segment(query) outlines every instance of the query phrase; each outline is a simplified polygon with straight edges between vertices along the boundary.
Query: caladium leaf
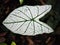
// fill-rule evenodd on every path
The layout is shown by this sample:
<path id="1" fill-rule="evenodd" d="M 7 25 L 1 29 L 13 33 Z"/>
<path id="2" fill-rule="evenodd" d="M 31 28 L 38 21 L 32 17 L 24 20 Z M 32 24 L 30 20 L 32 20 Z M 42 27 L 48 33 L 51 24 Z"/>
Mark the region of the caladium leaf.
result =
<path id="1" fill-rule="evenodd" d="M 50 5 L 46 5 L 38 6 L 40 5 L 33 6 L 29 6 L 25 5 L 25 6 L 20 7 L 12 11 L 8 16 L 3 22 L 3 26 L 4 25 L 10 30 L 15 33 L 23 35 L 29 35 L 33 36 L 38 34 L 49 33 L 53 32 L 53 29 L 49 26 L 41 21 L 38 20 L 41 18 L 50 11 L 52 6 Z"/>

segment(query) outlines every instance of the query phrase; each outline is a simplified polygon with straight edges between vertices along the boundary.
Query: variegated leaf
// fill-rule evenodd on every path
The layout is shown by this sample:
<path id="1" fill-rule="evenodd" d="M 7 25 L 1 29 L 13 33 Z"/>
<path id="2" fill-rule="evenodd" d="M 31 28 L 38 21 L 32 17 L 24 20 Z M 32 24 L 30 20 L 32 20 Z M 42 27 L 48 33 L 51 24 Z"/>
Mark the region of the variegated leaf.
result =
<path id="1" fill-rule="evenodd" d="M 7 28 L 11 31 L 18 34 L 25 35 L 29 35 L 33 36 L 38 34 L 49 33 L 53 32 L 53 29 L 49 26 L 41 21 L 38 20 L 43 17 L 44 15 L 45 17 L 45 13 L 46 14 L 50 11 L 52 6 L 50 5 L 46 5 L 38 6 L 40 5 L 33 6 L 29 6 L 25 5 L 25 6 L 20 7 L 12 11 L 8 16 L 3 22 L 3 25 L 7 26 L 5 27 Z"/>

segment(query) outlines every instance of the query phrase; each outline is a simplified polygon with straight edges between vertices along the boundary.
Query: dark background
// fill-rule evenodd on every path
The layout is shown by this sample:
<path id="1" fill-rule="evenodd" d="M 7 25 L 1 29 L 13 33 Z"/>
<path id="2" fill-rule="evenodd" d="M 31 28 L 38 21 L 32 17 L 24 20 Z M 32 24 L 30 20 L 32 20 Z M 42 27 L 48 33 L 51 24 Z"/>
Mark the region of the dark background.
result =
<path id="1" fill-rule="evenodd" d="M 60 0 L 24 0 L 23 4 L 21 6 L 19 0 L 0 0 L 0 43 L 8 43 L 6 44 L 10 45 L 12 41 L 15 41 L 17 45 L 60 45 L 60 43 L 58 42 L 60 42 L 59 38 L 60 40 Z M 3 20 L 7 17 L 10 12 L 19 7 L 25 5 L 44 5 L 45 4 L 49 4 L 53 6 L 53 8 L 51 14 L 52 16 L 53 14 L 52 18 L 53 16 L 53 21 L 52 25 L 53 23 L 52 27 L 54 28 L 54 33 L 50 34 L 45 34 L 33 36 L 26 36 L 15 34 L 11 32 L 2 25 Z"/>

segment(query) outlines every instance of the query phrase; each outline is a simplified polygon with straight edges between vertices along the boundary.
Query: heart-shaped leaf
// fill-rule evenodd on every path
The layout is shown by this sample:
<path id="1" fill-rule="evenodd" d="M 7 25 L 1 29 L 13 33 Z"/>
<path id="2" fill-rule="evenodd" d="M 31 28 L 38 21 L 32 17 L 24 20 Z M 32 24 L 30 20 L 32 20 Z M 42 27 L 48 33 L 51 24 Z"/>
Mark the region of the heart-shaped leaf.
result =
<path id="1" fill-rule="evenodd" d="M 7 18 L 3 21 L 3 24 L 10 30 L 15 33 L 25 35 L 32 35 L 33 36 L 38 34 L 49 33 L 53 32 L 53 29 L 49 26 L 41 21 L 38 20 L 41 19 L 44 15 L 45 17 L 45 13 L 46 15 L 51 9 L 51 5 L 47 5 L 39 6 L 25 6 L 27 5 L 20 7 L 11 12 Z"/>

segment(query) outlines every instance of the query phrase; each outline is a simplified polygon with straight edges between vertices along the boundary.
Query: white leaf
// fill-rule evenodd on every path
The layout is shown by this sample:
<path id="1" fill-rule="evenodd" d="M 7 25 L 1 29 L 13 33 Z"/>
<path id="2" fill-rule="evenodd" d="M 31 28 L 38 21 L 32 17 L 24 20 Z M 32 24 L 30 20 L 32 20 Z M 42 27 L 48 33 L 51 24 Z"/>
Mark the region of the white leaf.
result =
<path id="1" fill-rule="evenodd" d="M 53 29 L 51 27 L 44 23 L 38 20 L 41 18 L 51 10 L 51 5 L 46 5 L 38 6 L 40 5 L 33 6 L 29 6 L 25 5 L 25 6 L 20 7 L 12 11 L 8 16 L 3 22 L 3 25 L 7 26 L 5 27 L 7 28 L 14 33 L 20 34 L 23 35 L 28 35 L 33 36 L 38 34 L 49 33 L 53 32 Z"/>

